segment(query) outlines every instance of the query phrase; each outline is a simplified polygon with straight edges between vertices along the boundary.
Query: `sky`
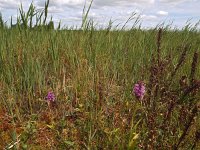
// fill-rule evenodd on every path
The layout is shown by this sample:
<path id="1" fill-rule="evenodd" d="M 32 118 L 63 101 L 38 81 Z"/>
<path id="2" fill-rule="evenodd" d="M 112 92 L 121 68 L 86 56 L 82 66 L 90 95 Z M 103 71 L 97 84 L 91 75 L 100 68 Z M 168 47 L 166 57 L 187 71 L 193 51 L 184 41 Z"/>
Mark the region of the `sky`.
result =
<path id="1" fill-rule="evenodd" d="M 89 13 L 89 18 L 92 19 L 97 26 L 104 27 L 108 26 L 110 19 L 113 23 L 113 26 L 123 26 L 127 20 L 132 14 L 136 13 L 132 20 L 127 23 L 125 27 L 132 27 L 135 21 L 138 16 L 142 27 L 147 28 L 155 27 L 156 25 L 164 23 L 164 25 L 170 25 L 177 28 L 183 28 L 188 22 L 194 25 L 200 20 L 200 0 L 94 0 L 91 9 Z M 87 8 L 88 7 L 90 0 L 50 0 L 49 13 L 49 18 L 52 16 L 55 23 L 58 24 L 59 20 L 63 25 L 70 27 L 74 26 L 80 27 L 82 19 L 83 10 L 85 3 Z M 32 1 L 33 1 L 34 5 L 39 9 L 44 7 L 45 0 L 4 0 L 0 0 L 0 11 L 5 21 L 9 22 L 12 15 L 14 21 L 19 13 L 18 9 L 21 3 L 26 11 L 27 10 Z"/>

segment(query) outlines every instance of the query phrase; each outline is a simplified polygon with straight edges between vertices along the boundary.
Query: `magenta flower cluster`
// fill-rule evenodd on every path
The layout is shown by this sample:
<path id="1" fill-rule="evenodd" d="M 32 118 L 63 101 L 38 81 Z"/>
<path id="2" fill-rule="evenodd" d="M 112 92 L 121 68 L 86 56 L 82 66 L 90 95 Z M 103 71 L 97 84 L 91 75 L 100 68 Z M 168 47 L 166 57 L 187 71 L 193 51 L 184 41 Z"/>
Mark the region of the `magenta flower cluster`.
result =
<path id="1" fill-rule="evenodd" d="M 144 98 L 145 92 L 145 86 L 143 82 L 142 81 L 138 82 L 138 83 L 134 85 L 133 89 L 133 93 L 136 97 L 137 98 L 141 100 Z"/>
<path id="2" fill-rule="evenodd" d="M 47 97 L 46 95 L 46 100 L 50 102 L 54 102 L 55 100 L 55 94 L 52 92 L 48 92 Z"/>

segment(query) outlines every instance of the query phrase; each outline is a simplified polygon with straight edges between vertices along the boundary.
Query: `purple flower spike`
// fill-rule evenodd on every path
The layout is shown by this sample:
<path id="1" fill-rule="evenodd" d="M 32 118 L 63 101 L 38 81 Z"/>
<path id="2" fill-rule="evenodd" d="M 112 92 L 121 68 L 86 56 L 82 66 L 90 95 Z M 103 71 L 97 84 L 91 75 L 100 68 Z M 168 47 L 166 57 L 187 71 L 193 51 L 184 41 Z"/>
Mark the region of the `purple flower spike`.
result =
<path id="1" fill-rule="evenodd" d="M 48 92 L 48 93 L 46 97 L 47 101 L 52 102 L 56 101 L 55 100 L 55 94 L 52 92 Z"/>
<path id="2" fill-rule="evenodd" d="M 133 89 L 133 93 L 136 97 L 137 98 L 141 100 L 144 98 L 145 92 L 145 86 L 143 82 L 142 81 L 138 82 L 138 83 L 134 85 Z"/>

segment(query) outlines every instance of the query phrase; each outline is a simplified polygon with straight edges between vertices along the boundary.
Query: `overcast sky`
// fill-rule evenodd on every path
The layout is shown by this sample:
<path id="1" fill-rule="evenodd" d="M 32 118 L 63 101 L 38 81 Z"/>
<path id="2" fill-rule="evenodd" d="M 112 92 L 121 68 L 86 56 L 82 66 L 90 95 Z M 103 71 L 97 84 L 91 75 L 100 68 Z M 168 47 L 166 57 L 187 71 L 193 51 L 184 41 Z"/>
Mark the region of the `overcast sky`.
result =
<path id="1" fill-rule="evenodd" d="M 189 19 L 192 24 L 197 23 L 200 19 L 200 0 L 94 0 L 89 16 L 91 18 L 100 26 L 106 26 L 111 18 L 115 25 L 121 23 L 122 26 L 134 11 L 141 17 L 141 22 L 143 27 L 154 27 L 160 23 L 165 22 L 165 24 L 169 24 L 173 22 L 173 26 L 180 28 L 186 25 L 186 23 Z M 62 25 L 71 26 L 80 26 L 82 18 L 82 14 L 84 5 L 85 4 L 85 0 L 50 0 L 49 15 L 50 17 L 52 14 L 54 22 L 59 22 L 61 19 Z M 32 0 L 0 0 L 0 10 L 2 14 L 4 19 L 9 22 L 11 16 L 16 19 L 18 13 L 18 9 L 21 2 L 26 10 L 30 4 Z M 33 0 L 33 2 L 37 8 L 43 7 L 45 0 Z M 129 26 L 133 25 L 134 19 L 127 25 Z M 88 2 L 91 0 L 86 0 Z"/>

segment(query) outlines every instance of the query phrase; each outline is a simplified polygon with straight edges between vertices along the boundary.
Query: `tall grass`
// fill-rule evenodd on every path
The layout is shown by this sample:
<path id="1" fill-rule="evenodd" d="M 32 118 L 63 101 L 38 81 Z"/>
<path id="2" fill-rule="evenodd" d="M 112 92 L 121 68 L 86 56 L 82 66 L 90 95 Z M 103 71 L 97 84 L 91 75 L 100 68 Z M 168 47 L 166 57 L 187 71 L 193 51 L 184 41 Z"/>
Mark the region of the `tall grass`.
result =
<path id="1" fill-rule="evenodd" d="M 168 27 L 162 29 L 161 38 L 157 41 L 158 28 L 147 30 L 143 30 L 139 28 L 112 30 L 112 26 L 101 30 L 96 30 L 90 21 L 86 21 L 92 1 L 83 19 L 82 29 L 78 30 L 58 30 L 48 28 L 47 18 L 49 1 L 47 1 L 44 10 L 39 13 L 31 3 L 28 12 L 24 12 L 21 6 L 17 26 L 8 28 L 0 18 L 0 95 L 1 99 L 0 104 L 0 138 L 1 148 L 30 149 L 70 149 L 145 149 L 177 149 L 182 146 L 182 148 L 198 148 L 199 133 L 198 112 L 193 116 L 192 109 L 195 106 L 200 94 L 197 89 L 195 97 L 188 96 L 195 103 L 189 103 L 191 107 L 185 102 L 181 90 L 179 94 L 170 91 L 178 89 L 180 78 L 184 76 L 194 78 L 196 83 L 200 74 L 198 62 L 200 35 L 198 31 L 188 27 L 182 30 L 168 30 Z M 162 116 L 163 111 L 169 111 L 168 107 L 164 108 L 164 106 L 171 106 L 170 96 L 167 95 L 166 103 L 160 100 L 153 92 L 156 88 L 161 89 L 165 86 L 174 96 L 182 102 L 173 109 L 172 118 L 165 120 Z M 132 94 L 132 85 L 140 80 L 144 81 L 147 85 L 149 92 L 145 97 L 149 105 L 144 105 L 137 100 Z M 56 103 L 48 106 L 45 98 L 48 91 L 53 91 L 56 96 Z M 186 122 L 182 124 L 178 118 L 180 108 L 189 113 L 184 113 Z M 168 68 L 160 74 L 156 74 L 153 69 L 162 70 L 162 65 L 169 60 Z M 172 135 L 167 127 L 173 128 L 175 125 L 177 131 Z M 189 90 L 187 96 L 193 89 L 192 83 L 187 89 Z M 34 28 L 33 21 L 34 16 L 37 21 Z M 151 116 L 155 122 L 151 123 Z M 155 111 L 155 106 L 160 109 Z M 171 59 L 165 60 L 165 56 Z M 161 123 L 166 124 L 164 128 Z M 155 78 L 151 79 L 154 74 Z M 182 54 L 185 48 L 185 53 Z"/>

